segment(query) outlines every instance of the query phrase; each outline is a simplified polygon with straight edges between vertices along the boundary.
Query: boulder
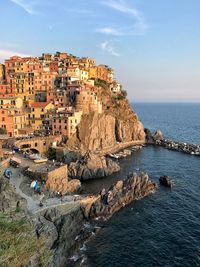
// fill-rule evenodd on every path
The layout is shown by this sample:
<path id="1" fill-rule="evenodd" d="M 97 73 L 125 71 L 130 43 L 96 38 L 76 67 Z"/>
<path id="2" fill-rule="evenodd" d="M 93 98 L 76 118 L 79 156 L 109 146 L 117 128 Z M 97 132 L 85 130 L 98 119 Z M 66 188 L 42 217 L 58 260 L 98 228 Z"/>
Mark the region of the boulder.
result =
<path id="1" fill-rule="evenodd" d="M 80 180 L 76 179 L 72 179 L 74 180 L 69 181 L 67 185 L 66 192 L 67 193 L 77 193 L 79 192 L 81 188 L 81 184 Z"/>
<path id="2" fill-rule="evenodd" d="M 156 140 L 163 140 L 164 138 L 163 134 L 162 134 L 161 130 L 158 129 L 158 131 L 157 129 L 153 136 L 153 139 Z"/>
<path id="3" fill-rule="evenodd" d="M 172 188 L 172 187 L 174 184 L 174 183 L 169 176 L 164 175 L 165 176 L 161 176 L 159 179 L 161 185 Z"/>
<path id="4" fill-rule="evenodd" d="M 92 153 L 86 153 L 83 159 L 75 162 L 73 162 L 69 165 L 68 172 L 69 177 L 73 178 L 74 179 L 87 180 L 91 179 L 104 177 L 110 175 L 115 172 L 117 172 L 121 169 L 118 163 L 114 161 L 109 158 L 103 157 L 101 157 Z"/>

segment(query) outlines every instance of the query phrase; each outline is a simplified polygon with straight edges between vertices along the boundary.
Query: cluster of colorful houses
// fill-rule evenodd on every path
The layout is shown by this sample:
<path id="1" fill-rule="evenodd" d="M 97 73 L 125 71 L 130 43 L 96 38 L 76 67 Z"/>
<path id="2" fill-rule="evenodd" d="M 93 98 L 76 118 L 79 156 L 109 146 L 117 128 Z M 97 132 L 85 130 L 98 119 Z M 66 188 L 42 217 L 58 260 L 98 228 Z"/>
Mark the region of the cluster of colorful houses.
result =
<path id="1" fill-rule="evenodd" d="M 118 94 L 121 90 L 121 85 L 113 78 L 113 70 L 105 65 L 96 65 L 95 59 L 87 58 L 79 58 L 67 53 L 56 52 L 55 54 L 44 54 L 40 57 L 24 57 L 14 56 L 9 59 L 5 60 L 5 64 L 0 64 L 0 133 L 5 133 L 12 137 L 17 137 L 26 135 L 35 131 L 45 131 L 52 135 L 60 134 L 69 138 L 76 130 L 77 126 L 80 122 L 82 115 L 95 111 L 102 114 L 102 102 L 97 93 L 95 83 L 101 81 L 105 82 L 113 94 Z"/>

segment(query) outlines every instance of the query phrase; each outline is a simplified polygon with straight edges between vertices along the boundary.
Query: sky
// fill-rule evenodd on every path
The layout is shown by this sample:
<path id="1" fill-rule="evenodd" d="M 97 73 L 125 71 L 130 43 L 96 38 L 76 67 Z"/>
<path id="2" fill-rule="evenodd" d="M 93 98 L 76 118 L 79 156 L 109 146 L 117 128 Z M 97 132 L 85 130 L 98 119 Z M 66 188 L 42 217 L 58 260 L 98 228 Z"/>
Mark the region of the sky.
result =
<path id="1" fill-rule="evenodd" d="M 200 0 L 71 0 L 0 0 L 0 62 L 13 55 L 27 55 L 38 56 L 45 52 L 68 52 L 78 56 L 88 56 L 96 59 L 98 64 L 106 64 L 114 69 L 116 78 L 127 92 L 130 100 L 137 102 L 200 102 Z"/>

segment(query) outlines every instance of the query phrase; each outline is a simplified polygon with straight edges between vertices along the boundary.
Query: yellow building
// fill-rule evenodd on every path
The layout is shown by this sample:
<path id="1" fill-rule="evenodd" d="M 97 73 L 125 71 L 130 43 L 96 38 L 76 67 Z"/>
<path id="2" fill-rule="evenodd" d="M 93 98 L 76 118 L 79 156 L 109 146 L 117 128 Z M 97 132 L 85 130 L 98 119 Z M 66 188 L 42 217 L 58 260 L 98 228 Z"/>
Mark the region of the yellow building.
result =
<path id="1" fill-rule="evenodd" d="M 98 78 L 97 75 L 97 66 L 93 66 L 95 67 L 90 67 L 89 70 L 89 79 L 97 79 Z"/>
<path id="2" fill-rule="evenodd" d="M 113 80 L 113 70 L 107 66 L 105 65 L 97 65 L 99 66 L 94 66 L 90 68 L 89 69 L 89 79 L 100 79 L 108 82 L 112 82 Z"/>
<path id="3" fill-rule="evenodd" d="M 15 73 L 19 73 L 28 72 L 28 66 L 27 61 L 21 60 L 19 60 L 15 62 L 15 66 L 14 71 L 15 69 Z"/>
<path id="4" fill-rule="evenodd" d="M 28 111 L 28 118 L 27 116 L 28 125 L 33 128 L 31 129 L 38 130 L 43 129 L 43 122 L 45 118 L 45 114 L 49 111 L 54 109 L 55 108 L 53 104 L 52 103 L 44 102 L 34 102 L 30 104 L 30 107 Z"/>
<path id="5" fill-rule="evenodd" d="M 0 82 L 4 80 L 5 78 L 5 65 L 1 64 L 0 65 Z"/>

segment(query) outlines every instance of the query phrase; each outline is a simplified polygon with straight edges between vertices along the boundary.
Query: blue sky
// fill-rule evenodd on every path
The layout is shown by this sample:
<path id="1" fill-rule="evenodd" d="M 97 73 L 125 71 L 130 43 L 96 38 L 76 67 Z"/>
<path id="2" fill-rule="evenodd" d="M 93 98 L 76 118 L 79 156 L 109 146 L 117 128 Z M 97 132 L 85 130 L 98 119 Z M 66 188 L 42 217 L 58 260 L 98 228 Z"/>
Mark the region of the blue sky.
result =
<path id="1" fill-rule="evenodd" d="M 109 65 L 115 69 L 116 77 L 128 92 L 129 99 L 135 101 L 179 101 L 183 102 L 194 101 L 200 101 L 200 0 L 75 0 L 0 0 L 0 61 L 13 54 L 32 55 L 39 55 L 43 52 L 65 51 L 80 56 L 88 56 L 96 58 L 98 63 L 103 63 Z"/>

